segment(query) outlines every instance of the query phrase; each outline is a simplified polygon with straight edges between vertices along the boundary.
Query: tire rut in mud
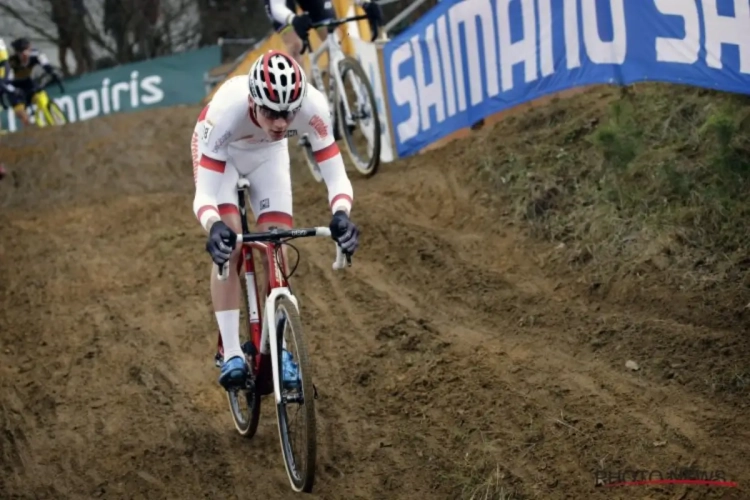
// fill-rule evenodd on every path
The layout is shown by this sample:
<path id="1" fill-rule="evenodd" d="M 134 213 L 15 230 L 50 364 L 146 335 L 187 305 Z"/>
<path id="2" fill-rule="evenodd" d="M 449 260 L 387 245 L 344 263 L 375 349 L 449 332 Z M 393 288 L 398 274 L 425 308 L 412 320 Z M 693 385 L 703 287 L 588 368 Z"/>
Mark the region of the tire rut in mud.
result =
<path id="1" fill-rule="evenodd" d="M 371 180 L 355 179 L 355 218 L 362 228 L 362 248 L 346 272 L 331 272 L 333 247 L 330 241 L 307 240 L 298 244 L 303 259 L 292 283 L 298 293 L 319 391 L 319 473 L 313 498 L 465 499 L 485 492 L 514 491 L 519 498 L 740 498 L 742 492 L 670 486 L 621 492 L 594 488 L 595 468 L 664 467 L 695 461 L 704 468 L 724 469 L 733 481 L 748 482 L 747 404 L 736 394 L 712 391 L 701 378 L 712 369 L 710 358 L 694 351 L 706 338 L 729 365 L 741 361 L 742 337 L 735 332 L 686 323 L 663 309 L 629 309 L 587 297 L 569 276 L 546 269 L 539 260 L 548 249 L 529 240 L 495 213 L 464 162 L 451 164 L 452 153 L 446 151 L 387 166 Z M 266 402 L 257 437 L 245 442 L 234 431 L 212 361 L 215 332 L 208 291 L 209 264 L 202 249 L 204 237 L 190 213 L 190 167 L 185 164 L 186 185 L 161 173 L 158 192 L 138 193 L 136 184 L 121 194 L 90 201 L 65 192 L 55 210 L 33 213 L 16 197 L 0 215 L 3 263 L 0 291 L 2 345 L 0 349 L 3 497 L 112 498 L 161 498 L 213 496 L 291 498 L 280 455 L 273 408 Z M 326 224 L 326 189 L 295 164 L 295 220 L 299 225 Z M 630 373 L 623 365 L 630 357 L 639 360 L 642 370 Z"/>

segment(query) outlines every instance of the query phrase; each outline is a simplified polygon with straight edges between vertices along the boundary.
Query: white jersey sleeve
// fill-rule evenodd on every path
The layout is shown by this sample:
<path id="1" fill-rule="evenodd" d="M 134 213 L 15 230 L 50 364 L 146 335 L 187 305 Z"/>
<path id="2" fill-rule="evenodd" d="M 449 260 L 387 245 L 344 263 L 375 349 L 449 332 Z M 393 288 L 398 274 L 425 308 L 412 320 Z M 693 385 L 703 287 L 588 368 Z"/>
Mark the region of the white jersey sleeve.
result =
<path id="1" fill-rule="evenodd" d="M 267 0 L 270 13 L 272 18 L 279 23 L 283 25 L 287 25 L 295 14 L 294 12 L 287 7 L 286 0 Z"/>
<path id="2" fill-rule="evenodd" d="M 352 208 L 353 200 L 353 188 L 346 172 L 344 163 L 333 133 L 331 112 L 326 99 L 322 93 L 310 85 L 299 115 L 301 133 L 307 133 L 313 152 L 328 190 L 328 199 L 332 213 L 342 209 L 349 215 Z"/>
<path id="3" fill-rule="evenodd" d="M 199 159 L 195 175 L 196 190 L 193 205 L 194 212 L 204 229 L 209 230 L 207 224 L 211 219 L 220 217 L 217 205 L 217 196 L 221 186 L 228 157 L 228 146 L 232 139 L 237 122 L 247 110 L 247 104 L 243 94 L 239 93 L 242 102 L 237 102 L 236 92 L 232 93 L 233 88 L 230 84 L 226 89 L 220 89 L 199 117 L 196 129 L 198 148 L 197 154 Z"/>

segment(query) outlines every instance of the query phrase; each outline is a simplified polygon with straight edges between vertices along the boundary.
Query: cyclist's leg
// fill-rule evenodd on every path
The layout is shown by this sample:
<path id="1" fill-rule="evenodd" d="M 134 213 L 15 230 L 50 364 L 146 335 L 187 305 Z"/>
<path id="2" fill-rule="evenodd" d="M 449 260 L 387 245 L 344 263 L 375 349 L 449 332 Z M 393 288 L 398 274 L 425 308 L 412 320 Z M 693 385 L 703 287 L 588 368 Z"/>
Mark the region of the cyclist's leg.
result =
<path id="1" fill-rule="evenodd" d="M 292 27 L 289 26 L 282 29 L 280 32 L 282 40 L 286 48 L 287 53 L 294 58 L 299 65 L 304 68 L 304 59 L 302 53 L 303 43 Z"/>
<path id="2" fill-rule="evenodd" d="M 31 95 L 30 102 L 36 106 L 37 113 L 37 117 L 42 116 L 44 117 L 48 124 L 52 125 L 54 124 L 54 120 L 49 110 L 49 104 L 50 102 L 48 94 L 35 87 Z"/>
<path id="3" fill-rule="evenodd" d="M 300 53 L 302 48 L 302 42 L 295 32 L 291 25 L 284 25 L 275 20 L 271 14 L 269 0 L 264 0 L 265 11 L 267 16 L 271 22 L 273 30 L 280 35 L 288 53 L 300 64 L 302 64 L 302 57 Z M 286 0 L 286 5 L 291 11 L 296 12 L 295 0 Z"/>
<path id="4" fill-rule="evenodd" d="M 218 279 L 216 267 L 211 262 L 210 288 L 213 306 L 222 341 L 225 362 L 220 373 L 219 382 L 224 387 L 243 383 L 247 373 L 247 368 L 239 337 L 240 303 L 240 286 L 239 277 L 236 271 L 241 252 L 235 248 L 227 265 L 228 278 L 224 281 Z M 239 177 L 234 164 L 231 160 L 227 162 L 223 180 L 217 199 L 218 208 L 222 221 L 236 233 L 241 233 L 241 224 L 239 210 L 237 206 L 236 184 Z"/>
<path id="5" fill-rule="evenodd" d="M 26 107 L 28 99 L 27 95 L 28 89 L 26 85 L 20 84 L 13 82 L 14 86 L 24 92 L 23 96 L 14 95 L 10 96 L 10 103 L 16 115 L 25 126 L 30 126 L 31 124 L 30 120 L 26 111 Z"/>
<path id="6" fill-rule="evenodd" d="M 235 270 L 240 251 L 234 250 L 228 265 L 228 277 L 225 282 L 218 279 L 216 266 L 210 260 L 210 287 L 212 303 L 222 342 L 224 354 L 224 362 L 218 382 L 226 388 L 242 382 L 248 373 L 239 339 L 240 295 L 239 279 Z M 239 177 L 234 161 L 229 160 L 226 165 L 217 199 L 217 206 L 221 219 L 235 232 L 241 232 L 239 211 L 236 205 L 236 184 Z M 203 113 L 195 125 L 191 141 L 191 153 L 193 164 L 194 183 L 197 182 L 200 157 L 202 153 L 199 138 Z"/>
<path id="7" fill-rule="evenodd" d="M 290 229 L 293 223 L 291 178 L 290 173 L 290 159 L 288 149 L 288 139 L 269 144 L 265 150 L 253 152 L 253 163 L 255 167 L 247 177 L 250 183 L 249 195 L 250 201 L 250 206 L 256 221 L 256 231 L 267 231 L 273 227 L 280 229 Z M 284 246 L 281 253 L 283 257 L 284 271 L 288 272 L 288 252 Z M 264 272 L 269 272 L 267 259 L 264 253 L 261 257 Z M 260 292 L 265 294 L 267 289 Z"/>
<path id="8" fill-rule="evenodd" d="M 273 227 L 280 229 L 291 229 L 293 225 L 293 207 L 288 140 L 283 140 L 276 143 L 255 157 L 255 161 L 261 164 L 247 177 L 250 182 L 250 205 L 256 220 L 257 231 L 267 231 Z M 293 388 L 299 386 L 299 379 L 298 368 L 291 353 L 287 351 L 284 343 L 282 355 L 282 375 L 283 383 L 286 388 Z M 283 268 L 285 275 L 289 270 L 287 247 L 282 247 Z M 265 255 L 263 255 L 263 266 L 265 273 L 272 272 L 269 268 Z M 268 293 L 264 288 L 261 293 Z"/>

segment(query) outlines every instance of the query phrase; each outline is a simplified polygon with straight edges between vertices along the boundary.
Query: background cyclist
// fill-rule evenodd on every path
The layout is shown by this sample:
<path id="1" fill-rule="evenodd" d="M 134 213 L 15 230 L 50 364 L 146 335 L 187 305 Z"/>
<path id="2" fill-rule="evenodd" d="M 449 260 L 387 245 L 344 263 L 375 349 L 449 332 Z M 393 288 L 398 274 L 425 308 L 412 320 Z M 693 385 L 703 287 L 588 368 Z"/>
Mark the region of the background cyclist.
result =
<path id="1" fill-rule="evenodd" d="M 24 37 L 14 40 L 11 45 L 14 53 L 9 59 L 10 67 L 13 74 L 11 84 L 16 89 L 11 98 L 11 104 L 20 120 L 26 125 L 30 125 L 30 121 L 25 108 L 34 101 L 35 95 L 40 89 L 32 77 L 32 73 L 36 67 L 42 67 L 55 83 L 61 85 L 60 79 L 46 56 L 36 49 L 32 48 L 30 40 Z"/>
<path id="2" fill-rule="evenodd" d="M 313 23 L 336 19 L 336 13 L 330 0 L 289 0 L 264 0 L 267 14 L 271 21 L 275 31 L 279 32 L 288 52 L 299 64 L 303 66 L 301 53 L 303 45 L 303 40 L 307 38 Z M 372 41 L 377 35 L 377 29 L 382 19 L 382 13 L 379 5 L 369 0 L 358 0 L 356 4 L 361 5 L 368 17 L 372 33 Z M 318 28 L 317 33 L 323 42 L 327 36 L 326 28 Z M 295 14 L 295 3 L 299 6 L 303 13 Z"/>

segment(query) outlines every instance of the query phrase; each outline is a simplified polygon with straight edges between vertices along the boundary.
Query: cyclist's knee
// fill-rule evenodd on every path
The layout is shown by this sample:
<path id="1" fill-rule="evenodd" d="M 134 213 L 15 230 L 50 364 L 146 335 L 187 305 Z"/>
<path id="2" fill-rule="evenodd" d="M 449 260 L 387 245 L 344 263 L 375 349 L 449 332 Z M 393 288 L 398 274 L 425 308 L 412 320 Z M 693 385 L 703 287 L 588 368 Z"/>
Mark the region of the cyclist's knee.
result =
<path id="1" fill-rule="evenodd" d="M 297 60 L 301 58 L 301 53 L 303 45 L 302 40 L 298 37 L 294 31 L 290 31 L 282 36 L 285 45 L 290 55 Z"/>

